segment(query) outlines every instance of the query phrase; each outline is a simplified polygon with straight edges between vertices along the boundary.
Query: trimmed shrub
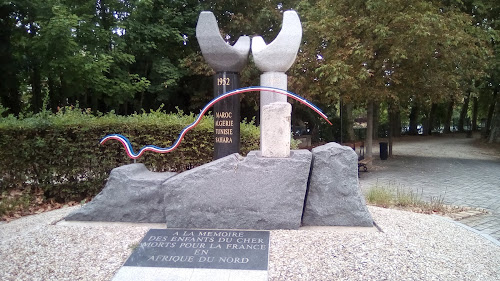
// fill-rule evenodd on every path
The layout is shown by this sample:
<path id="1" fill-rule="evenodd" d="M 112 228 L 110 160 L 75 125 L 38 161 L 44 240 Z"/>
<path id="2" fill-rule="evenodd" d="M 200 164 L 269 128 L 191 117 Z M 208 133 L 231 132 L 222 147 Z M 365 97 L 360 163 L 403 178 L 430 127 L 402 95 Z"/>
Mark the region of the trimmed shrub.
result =
<path id="1" fill-rule="evenodd" d="M 127 156 L 123 147 L 118 141 L 109 141 L 99 146 L 99 141 L 106 135 L 116 133 L 127 136 L 136 151 L 145 145 L 151 144 L 162 147 L 168 147 L 175 141 L 183 128 L 195 120 L 194 114 L 186 115 L 181 112 L 177 114 L 165 114 L 161 110 L 124 117 L 112 114 L 96 116 L 87 111 L 71 108 L 66 108 L 53 115 L 46 111 L 28 118 L 9 117 L 0 119 L 0 192 L 16 189 L 42 189 L 46 198 L 50 198 L 60 202 L 79 200 L 93 196 L 101 190 L 111 170 L 121 165 L 133 163 Z M 137 161 L 145 164 L 152 171 L 174 171 L 179 172 L 211 161 L 213 156 L 213 117 L 206 115 L 197 127 L 188 132 L 178 149 L 166 154 L 147 152 Z M 258 149 L 259 131 L 255 125 L 244 122 L 241 126 L 241 154 L 245 155 L 251 150 Z"/>

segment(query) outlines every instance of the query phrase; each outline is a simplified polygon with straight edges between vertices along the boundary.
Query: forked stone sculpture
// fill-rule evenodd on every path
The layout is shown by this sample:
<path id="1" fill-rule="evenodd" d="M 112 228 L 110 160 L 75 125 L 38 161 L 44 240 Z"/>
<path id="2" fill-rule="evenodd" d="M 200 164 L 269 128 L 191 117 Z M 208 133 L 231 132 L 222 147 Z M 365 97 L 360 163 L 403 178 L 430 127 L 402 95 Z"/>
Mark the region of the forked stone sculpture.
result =
<path id="1" fill-rule="evenodd" d="M 267 45 L 261 36 L 256 36 L 252 38 L 252 54 L 256 65 L 262 72 L 286 72 L 291 66 L 295 60 L 302 38 L 302 26 L 298 14 L 294 11 L 284 11 L 282 28 L 275 40 L 268 44 Z"/>
<path id="2" fill-rule="evenodd" d="M 262 37 L 258 36 L 252 38 L 252 54 L 256 65 L 260 70 L 264 72 L 261 76 L 261 86 L 272 87 L 287 90 L 287 76 L 285 73 L 291 66 L 295 60 L 302 38 L 302 28 L 300 20 L 295 11 L 284 11 L 282 28 L 274 41 L 266 45 Z M 276 128 L 268 128 L 270 122 L 261 122 L 264 120 L 271 120 L 282 117 L 278 116 L 264 116 L 268 112 L 287 112 L 290 110 L 283 104 L 281 104 L 282 109 L 280 111 L 272 110 L 263 110 L 272 103 L 287 103 L 286 96 L 273 93 L 261 92 L 260 100 L 261 132 L 261 152 L 264 157 L 288 157 L 290 154 L 289 141 L 290 135 L 286 132 L 290 130 L 290 123 L 288 126 L 288 130 L 283 132 L 281 140 L 278 140 L 271 134 L 264 133 Z M 290 116 L 286 119 L 290 120 Z"/>
<path id="3" fill-rule="evenodd" d="M 196 36 L 204 58 L 211 67 L 217 72 L 240 72 L 246 64 L 247 62 L 250 49 L 250 37 L 246 36 L 240 36 L 236 43 L 232 46 L 225 42 L 220 33 L 216 19 L 212 12 L 206 11 L 201 11 L 196 28 Z"/>
<path id="4" fill-rule="evenodd" d="M 247 36 L 241 36 L 233 46 L 225 42 L 220 33 L 216 19 L 212 12 L 204 11 L 200 13 L 196 29 L 196 36 L 200 46 L 203 56 L 207 62 L 216 72 L 213 78 L 214 84 L 214 97 L 217 97 L 230 91 L 239 88 L 239 73 L 247 63 L 250 47 L 250 38 Z M 234 153 L 238 153 L 240 149 L 240 104 L 239 97 L 233 96 L 215 105 L 214 110 L 214 133 L 215 137 L 214 148 L 214 159 L 218 159 Z"/>

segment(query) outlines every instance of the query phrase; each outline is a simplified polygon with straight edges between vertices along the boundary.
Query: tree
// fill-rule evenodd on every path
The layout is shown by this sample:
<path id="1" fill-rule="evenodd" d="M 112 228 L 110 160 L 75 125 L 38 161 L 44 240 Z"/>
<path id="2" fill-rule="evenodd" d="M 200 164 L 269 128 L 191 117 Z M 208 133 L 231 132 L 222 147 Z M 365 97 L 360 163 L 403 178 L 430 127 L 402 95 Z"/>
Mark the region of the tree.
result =
<path id="1" fill-rule="evenodd" d="M 30 96 L 31 111 L 37 112 L 41 109 L 43 97 L 48 96 L 53 111 L 59 106 L 81 101 L 84 106 L 93 104 L 95 109 L 115 109 L 135 93 L 148 85 L 146 80 L 129 72 L 127 67 L 134 61 L 134 56 L 123 52 L 123 45 L 118 34 L 119 24 L 127 14 L 127 2 L 118 0 L 108 1 L 81 1 L 77 2 L 52 0 L 46 1 L 36 1 L 17 0 L 2 4 L 1 9 L 8 20 L 2 22 L 5 31 L 6 47 L 2 55 L 6 62 L 5 66 L 7 70 L 4 75 L 19 78 L 18 83 L 13 78 L 9 91 L 2 92 L 2 101 L 18 113 L 22 107 L 20 95 Z M 16 61 L 18 70 L 11 70 L 12 61 Z M 11 93 L 15 93 L 13 99 Z"/>
<path id="2" fill-rule="evenodd" d="M 299 8 L 305 30 L 304 43 L 294 70 L 294 84 L 307 89 L 302 91 L 325 103 L 335 103 L 341 96 L 343 100 L 365 105 L 373 101 L 385 101 L 405 107 L 412 103 L 431 109 L 431 104 L 459 98 L 471 78 L 482 74 L 485 64 L 486 46 L 482 30 L 471 26 L 472 20 L 470 16 L 453 9 L 448 10 L 434 2 L 405 0 L 395 1 L 330 1 L 324 0 L 313 3 L 303 0 Z"/>
<path id="3" fill-rule="evenodd" d="M 14 56 L 14 52 L 11 40 L 16 32 L 15 19 L 10 15 L 14 13 L 15 9 L 12 5 L 8 5 L 4 3 L 0 5 L 0 32 L 0 79 L 2 82 L 0 85 L 0 104 L 10 109 L 10 113 L 19 114 L 21 107 L 21 94 L 19 90 L 19 82 L 17 76 L 18 72 L 17 67 L 17 60 Z"/>
<path id="4" fill-rule="evenodd" d="M 489 102 L 483 103 L 486 107 L 484 111 L 487 112 L 486 117 L 487 132 L 491 128 L 492 135 L 496 131 L 500 131 L 500 127 L 497 128 L 500 124 L 492 121 L 494 109 L 497 102 L 497 94 L 500 89 L 500 49 L 498 44 L 500 36 L 500 2 L 493 0 L 475 0 L 455 1 L 449 0 L 447 4 L 452 5 L 473 17 L 473 25 L 478 29 L 482 29 L 483 33 L 487 40 L 493 53 L 488 57 L 488 64 L 485 68 L 485 75 L 478 77 L 477 81 L 480 98 Z M 491 135 L 489 140 L 492 141 Z M 473 98 L 477 98 L 476 94 Z"/>
<path id="5" fill-rule="evenodd" d="M 181 64 L 184 58 L 195 52 L 196 47 L 194 29 L 201 6 L 193 1 L 163 1 L 153 0 L 151 1 L 134 1 L 133 11 L 124 23 L 124 39 L 126 43 L 128 52 L 135 55 L 135 60 L 130 68 L 131 72 L 145 78 L 151 83 L 149 87 L 137 93 L 134 103 L 134 110 L 138 111 L 143 108 L 150 108 L 158 106 L 158 102 L 167 103 L 167 110 L 174 110 L 174 104 L 179 105 L 180 98 L 175 97 L 185 95 L 182 91 L 181 79 L 189 75 L 188 69 Z"/>

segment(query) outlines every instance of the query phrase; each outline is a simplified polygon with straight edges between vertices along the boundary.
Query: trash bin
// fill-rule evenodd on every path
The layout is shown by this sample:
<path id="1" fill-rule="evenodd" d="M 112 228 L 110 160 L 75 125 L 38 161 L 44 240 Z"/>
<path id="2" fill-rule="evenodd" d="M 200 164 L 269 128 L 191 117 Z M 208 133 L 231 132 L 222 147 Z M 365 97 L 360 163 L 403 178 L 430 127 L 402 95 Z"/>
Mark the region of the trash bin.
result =
<path id="1" fill-rule="evenodd" d="M 383 160 L 387 160 L 388 158 L 388 143 L 386 142 L 380 142 L 380 159 Z"/>

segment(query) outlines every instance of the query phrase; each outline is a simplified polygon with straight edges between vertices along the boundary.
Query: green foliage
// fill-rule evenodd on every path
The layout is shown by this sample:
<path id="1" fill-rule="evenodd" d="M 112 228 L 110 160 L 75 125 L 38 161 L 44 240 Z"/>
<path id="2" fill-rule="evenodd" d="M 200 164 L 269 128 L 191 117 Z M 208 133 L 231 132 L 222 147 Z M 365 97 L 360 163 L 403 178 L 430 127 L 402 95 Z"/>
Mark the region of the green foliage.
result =
<path id="1" fill-rule="evenodd" d="M 1 219 L 4 215 L 29 208 L 34 199 L 33 195 L 27 189 L 27 192 L 22 193 L 20 196 L 10 197 L 7 191 L 1 192 L 0 197 L 0 217 Z"/>
<path id="2" fill-rule="evenodd" d="M 393 1 L 376 0 L 372 1 L 315 1 L 314 5 L 308 0 L 300 2 L 299 9 L 303 23 L 305 44 L 292 70 L 295 76 L 292 86 L 311 89 L 305 92 L 318 95 L 321 100 L 336 102 L 341 96 L 345 102 L 362 103 L 369 99 L 377 101 L 393 100 L 403 104 L 416 99 L 422 102 L 434 102 L 458 97 L 474 77 L 483 75 L 490 52 L 485 31 L 471 25 L 472 17 L 458 11 L 440 9 L 441 5 L 426 1 L 401 0 Z"/>
<path id="3" fill-rule="evenodd" d="M 421 193 L 416 192 L 401 185 L 390 181 L 387 185 L 382 185 L 378 183 L 367 191 L 366 198 L 369 203 L 379 206 L 386 207 L 392 206 L 401 207 L 416 207 L 429 205 L 421 200 Z"/>
<path id="4" fill-rule="evenodd" d="M 392 191 L 387 188 L 376 186 L 374 187 L 370 188 L 366 194 L 365 197 L 368 203 L 378 206 L 386 208 L 390 206 L 393 200 L 394 195 L 393 195 Z"/>
<path id="5" fill-rule="evenodd" d="M 408 188 L 394 182 L 389 182 L 388 184 L 384 185 L 378 182 L 366 192 L 365 197 L 368 203 L 374 205 L 386 208 L 394 207 L 401 208 L 424 213 L 443 213 L 458 212 L 464 209 L 461 207 L 452 207 L 444 204 L 444 196 L 430 197 L 429 202 L 422 200 L 423 189 L 420 193 Z"/>
<path id="6" fill-rule="evenodd" d="M 188 74 L 180 65 L 180 59 L 193 51 L 193 47 L 185 44 L 186 37 L 193 38 L 195 25 L 200 4 L 193 1 L 121 1 L 117 0 L 101 1 L 84 0 L 76 2 L 53 0 L 42 1 L 38 0 L 29 1 L 17 0 L 0 4 L 0 16 L 8 21 L 0 20 L 1 62 L 0 80 L 10 81 L 0 87 L 0 102 L 11 109 L 11 113 L 19 114 L 23 108 L 22 100 L 29 96 L 31 111 L 39 113 L 44 90 L 50 94 L 50 107 L 54 111 L 59 107 L 79 102 L 85 107 L 106 112 L 113 109 L 122 114 L 141 109 L 144 103 L 148 109 L 162 101 L 157 98 L 163 94 L 167 96 L 163 101 L 168 101 L 173 94 L 180 94 L 177 85 L 180 79 Z"/>
<path id="7" fill-rule="evenodd" d="M 0 119 L 0 180 L 0 192 L 16 189 L 24 189 L 32 187 L 42 189 L 46 198 L 52 198 L 60 202 L 72 200 L 78 201 L 98 193 L 102 187 L 112 168 L 133 162 L 127 157 L 122 145 L 116 141 L 110 141 L 100 146 L 98 141 L 107 134 L 118 133 L 128 137 L 136 151 L 145 145 L 151 144 L 162 147 L 170 147 L 184 127 L 194 121 L 195 115 L 186 115 L 181 112 L 174 114 L 166 114 L 160 110 L 139 114 L 134 114 L 128 117 L 119 116 L 112 113 L 98 116 L 93 115 L 90 110 L 67 107 L 54 114 L 44 111 L 31 117 L 22 119 L 11 117 Z M 211 161 L 213 156 L 213 118 L 208 116 L 194 129 L 187 134 L 178 149 L 170 153 L 162 154 L 147 152 L 138 160 L 154 171 L 182 171 Z M 241 153 L 245 154 L 258 147 L 259 138 L 258 129 L 253 124 L 241 123 Z"/>
<path id="8" fill-rule="evenodd" d="M 303 40 L 296 60 L 289 72 L 289 89 L 320 105 L 322 109 L 335 108 L 341 96 L 344 102 L 363 107 L 368 99 L 386 102 L 402 110 L 417 103 L 423 113 L 430 110 L 432 104 L 454 101 L 461 104 L 465 92 L 484 96 L 483 111 L 500 87 L 499 4 L 498 0 L 418 1 L 406 0 L 337 1 L 325 0 L 256 1 L 228 0 L 212 1 L 110 0 L 106 1 L 16 0 L 0 4 L 0 94 L 0 102 L 14 114 L 41 111 L 44 94 L 49 93 L 49 108 L 54 112 L 58 108 L 79 102 L 82 107 L 103 112 L 113 111 L 125 115 L 144 109 L 156 108 L 163 102 L 167 111 L 173 111 L 175 106 L 195 111 L 212 98 L 211 68 L 204 62 L 195 37 L 196 21 L 201 10 L 213 10 L 223 37 L 231 44 L 241 35 L 261 35 L 269 43 L 280 30 L 283 11 L 291 9 L 298 10 L 303 26 Z M 251 61 L 241 72 L 241 86 L 258 85 L 260 72 Z M 252 116 L 258 112 L 258 95 L 248 95 L 242 101 L 242 116 Z M 319 128 L 319 122 L 307 121 L 312 127 Z"/>
<path id="9" fill-rule="evenodd" d="M 0 103 L 0 117 L 1 119 L 3 115 L 6 114 L 9 109 L 5 107 Z"/>

